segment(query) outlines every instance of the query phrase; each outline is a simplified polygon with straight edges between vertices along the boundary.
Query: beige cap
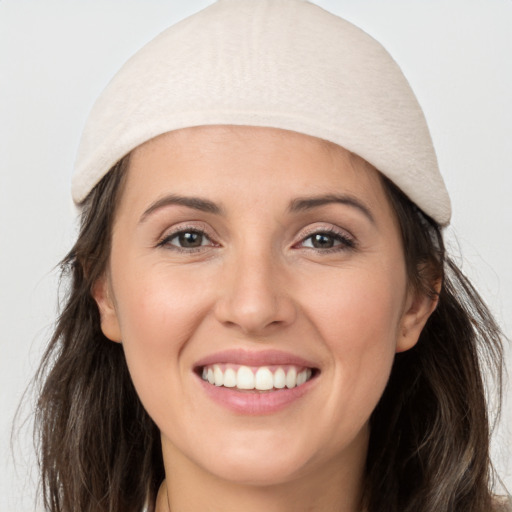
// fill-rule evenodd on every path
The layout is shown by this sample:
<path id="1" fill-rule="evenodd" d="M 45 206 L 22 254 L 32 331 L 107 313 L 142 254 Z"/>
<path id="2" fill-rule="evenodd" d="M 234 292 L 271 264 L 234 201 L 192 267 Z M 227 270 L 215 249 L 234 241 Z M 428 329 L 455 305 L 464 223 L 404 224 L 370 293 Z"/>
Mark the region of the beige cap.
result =
<path id="1" fill-rule="evenodd" d="M 73 199 L 78 205 L 116 162 L 140 144 L 160 134 L 185 127 L 219 124 L 265 126 L 291 130 L 331 141 L 364 158 L 390 179 L 426 213 L 443 226 L 450 220 L 450 201 L 441 175 L 425 118 L 416 98 L 399 67 L 383 47 L 365 32 L 346 21 L 304 0 L 220 0 L 211 6 L 167 29 L 133 56 L 115 76 L 96 102 L 89 116 L 80 144 L 72 186 Z"/>

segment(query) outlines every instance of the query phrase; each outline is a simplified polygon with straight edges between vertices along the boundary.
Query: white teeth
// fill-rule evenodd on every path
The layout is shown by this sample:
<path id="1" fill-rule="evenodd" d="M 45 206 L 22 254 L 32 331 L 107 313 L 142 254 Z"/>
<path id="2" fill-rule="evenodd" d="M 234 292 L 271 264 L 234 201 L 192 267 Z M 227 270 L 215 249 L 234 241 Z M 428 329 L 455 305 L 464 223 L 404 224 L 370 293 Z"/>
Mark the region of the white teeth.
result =
<path id="1" fill-rule="evenodd" d="M 237 388 L 241 390 L 253 390 L 266 391 L 274 389 L 293 388 L 301 385 L 308 381 L 312 376 L 312 371 L 310 368 L 302 369 L 292 366 L 286 367 L 268 367 L 264 366 L 257 368 L 251 368 L 247 366 L 227 365 L 215 364 L 211 366 L 205 366 L 202 371 L 202 379 L 218 387 L 223 386 L 229 388 Z"/>
<path id="2" fill-rule="evenodd" d="M 223 386 L 224 376 L 222 371 L 218 365 L 214 365 L 214 382 L 216 386 Z"/>
<path id="3" fill-rule="evenodd" d="M 262 367 L 257 370 L 255 378 L 255 388 L 258 390 L 268 390 L 274 388 L 273 376 L 271 371 L 268 368 Z"/>
<path id="4" fill-rule="evenodd" d="M 296 368 L 291 368 L 288 372 L 286 376 L 286 387 L 288 388 L 292 388 L 296 386 L 297 384 L 297 373 L 295 369 Z"/>
<path id="5" fill-rule="evenodd" d="M 226 387 L 236 387 L 237 383 L 237 378 L 236 374 L 234 370 L 230 368 L 228 368 L 224 373 L 224 384 L 222 384 Z"/>
<path id="6" fill-rule="evenodd" d="M 237 388 L 242 389 L 251 390 L 249 389 L 254 389 L 255 381 L 254 375 L 251 369 L 245 366 L 240 366 L 237 372 Z"/>
<path id="7" fill-rule="evenodd" d="M 278 369 L 274 374 L 274 387 L 278 389 L 281 389 L 285 387 L 286 383 L 286 375 L 283 369 L 282 368 L 278 368 Z"/>

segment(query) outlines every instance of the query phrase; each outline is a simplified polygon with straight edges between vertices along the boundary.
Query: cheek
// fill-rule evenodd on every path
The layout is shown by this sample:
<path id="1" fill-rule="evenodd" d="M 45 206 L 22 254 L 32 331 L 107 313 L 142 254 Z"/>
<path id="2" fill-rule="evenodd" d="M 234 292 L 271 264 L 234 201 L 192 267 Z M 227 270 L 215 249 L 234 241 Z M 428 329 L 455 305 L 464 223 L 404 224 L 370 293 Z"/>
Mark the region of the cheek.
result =
<path id="1" fill-rule="evenodd" d="M 312 318 L 316 318 L 315 324 L 324 333 L 323 337 L 332 347 L 334 354 L 339 353 L 359 353 L 366 348 L 379 347 L 387 350 L 396 340 L 405 300 L 405 279 L 401 272 L 378 271 L 364 272 L 355 270 L 342 271 L 337 277 L 327 276 L 324 282 L 317 279 L 315 285 L 303 293 L 308 299 L 306 308 Z"/>
<path id="2" fill-rule="evenodd" d="M 116 304 L 124 343 L 134 342 L 146 348 L 155 348 L 159 347 L 173 351 L 184 342 L 199 320 L 207 297 L 197 280 L 194 281 L 188 273 L 170 268 L 165 265 L 149 267 L 137 272 L 137 268 L 119 272 L 119 279 L 114 281 L 114 288 L 116 292 Z"/>
<path id="3" fill-rule="evenodd" d="M 180 375 L 185 371 L 182 354 L 189 340 L 204 316 L 206 297 L 201 293 L 191 293 L 189 280 L 166 271 L 153 271 L 140 274 L 133 272 L 123 274 L 116 287 L 116 307 L 121 330 L 123 347 L 129 370 L 136 389 L 145 407 L 153 418 L 157 418 L 170 407 L 170 397 L 175 401 L 182 395 Z"/>
<path id="4" fill-rule="evenodd" d="M 347 425 L 343 419 L 348 413 L 353 421 L 352 426 L 356 428 L 366 422 L 377 403 L 387 383 L 394 358 L 405 296 L 405 279 L 400 272 L 391 275 L 385 271 L 368 273 L 354 272 L 345 272 L 336 283 L 330 285 L 326 282 L 323 292 L 318 288 L 309 290 L 309 299 L 306 311 L 328 349 L 332 362 L 328 367 L 332 370 L 331 378 L 334 385 L 326 404 L 330 414 L 341 419 L 339 425 Z"/>

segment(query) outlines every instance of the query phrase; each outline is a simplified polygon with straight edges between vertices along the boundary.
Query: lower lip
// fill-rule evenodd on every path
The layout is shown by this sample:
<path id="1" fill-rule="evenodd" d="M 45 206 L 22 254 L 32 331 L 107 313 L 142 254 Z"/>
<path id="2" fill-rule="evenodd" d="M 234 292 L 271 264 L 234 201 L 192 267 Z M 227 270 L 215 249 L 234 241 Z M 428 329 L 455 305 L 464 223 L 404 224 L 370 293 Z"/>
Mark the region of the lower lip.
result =
<path id="1" fill-rule="evenodd" d="M 216 386 L 204 381 L 201 377 L 197 377 L 205 393 L 215 402 L 224 407 L 236 413 L 248 415 L 261 415 L 270 414 L 281 411 L 296 402 L 312 389 L 318 377 L 313 377 L 312 379 L 301 385 L 291 389 L 286 388 L 274 391 L 265 392 L 251 391 L 238 391 L 234 388 L 228 388 L 221 386 Z"/>

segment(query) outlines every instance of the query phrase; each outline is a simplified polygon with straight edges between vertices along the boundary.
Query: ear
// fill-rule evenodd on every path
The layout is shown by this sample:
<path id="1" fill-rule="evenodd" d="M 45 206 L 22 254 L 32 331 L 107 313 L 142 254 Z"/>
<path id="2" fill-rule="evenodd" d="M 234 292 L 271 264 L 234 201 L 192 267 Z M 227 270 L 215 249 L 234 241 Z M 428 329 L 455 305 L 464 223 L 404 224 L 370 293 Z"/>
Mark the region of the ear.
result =
<path id="1" fill-rule="evenodd" d="M 415 346 L 424 327 L 428 319 L 437 307 L 441 285 L 441 280 L 434 284 L 435 295 L 428 294 L 423 291 L 411 289 L 408 294 L 405 310 L 400 323 L 396 348 L 396 352 L 403 352 L 408 350 Z"/>
<path id="2" fill-rule="evenodd" d="M 110 283 L 107 275 L 103 274 L 93 285 L 92 294 L 97 304 L 100 313 L 101 329 L 105 336 L 112 341 L 117 342 L 121 342 L 121 333 L 114 302 L 112 299 L 112 292 Z"/>

